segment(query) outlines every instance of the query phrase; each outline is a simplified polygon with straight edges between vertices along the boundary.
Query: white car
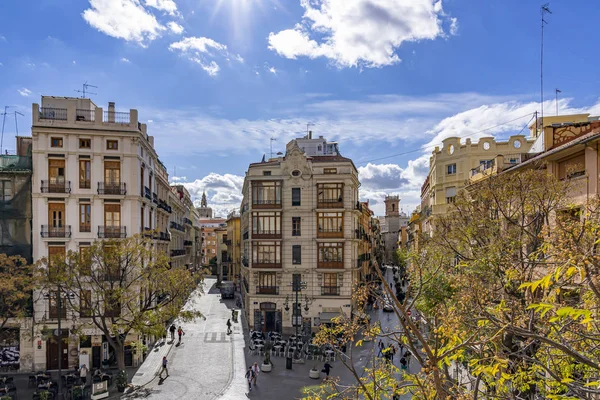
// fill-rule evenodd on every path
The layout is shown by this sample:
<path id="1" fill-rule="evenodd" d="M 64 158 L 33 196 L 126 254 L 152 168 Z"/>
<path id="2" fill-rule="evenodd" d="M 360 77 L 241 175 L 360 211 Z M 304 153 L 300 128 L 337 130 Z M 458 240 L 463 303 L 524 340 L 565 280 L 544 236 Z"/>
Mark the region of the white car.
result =
<path id="1" fill-rule="evenodd" d="M 393 312 L 394 310 L 392 305 L 391 302 L 387 301 L 384 303 L 383 310 L 385 312 Z"/>

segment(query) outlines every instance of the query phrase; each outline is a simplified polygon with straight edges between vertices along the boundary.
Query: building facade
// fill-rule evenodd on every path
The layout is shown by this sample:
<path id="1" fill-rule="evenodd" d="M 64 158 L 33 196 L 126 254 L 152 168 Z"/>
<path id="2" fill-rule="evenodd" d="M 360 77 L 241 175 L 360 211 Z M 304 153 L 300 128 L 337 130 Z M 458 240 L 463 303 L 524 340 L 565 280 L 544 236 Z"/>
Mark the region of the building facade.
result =
<path id="1" fill-rule="evenodd" d="M 139 122 L 137 110 L 116 112 L 114 103 L 109 103 L 107 111 L 96 105 L 89 99 L 43 96 L 41 105 L 32 104 L 32 148 L 33 168 L 32 191 L 32 251 L 34 261 L 48 256 L 63 255 L 70 251 L 82 253 L 95 240 L 124 238 L 137 234 L 147 234 L 158 227 L 156 206 L 167 199 L 158 198 L 156 176 L 161 167 L 154 146 L 154 138 L 146 133 L 146 125 Z M 111 350 L 102 332 L 85 319 L 65 309 L 58 310 L 56 292 L 38 292 L 34 293 L 34 346 L 33 365 L 36 370 L 57 369 L 59 356 L 65 369 L 79 366 L 80 357 L 86 357 L 87 364 L 97 369 L 110 356 Z M 69 342 L 62 356 L 58 354 L 57 340 L 47 337 L 42 333 L 56 329 L 59 316 L 63 319 L 63 340 Z M 75 323 L 83 327 L 84 338 L 69 334 Z M 135 356 L 130 352 L 125 359 L 130 366 L 139 364 L 141 355 Z M 135 341 L 139 339 L 137 334 L 132 334 L 126 340 Z"/>
<path id="2" fill-rule="evenodd" d="M 241 226 L 240 213 L 233 211 L 228 216 L 226 221 L 227 229 L 227 237 L 226 241 L 227 251 L 227 259 L 223 264 L 225 268 L 224 269 L 227 273 L 225 279 L 233 281 L 238 288 L 240 284 L 241 252 Z"/>
<path id="3" fill-rule="evenodd" d="M 250 165 L 243 185 L 243 200 L 241 208 L 242 290 L 250 326 L 259 331 L 293 331 L 297 328 L 306 333 L 337 316 L 351 314 L 351 293 L 357 274 L 360 245 L 356 233 L 360 228 L 360 212 L 358 198 L 358 172 L 351 160 L 340 155 L 336 144 L 331 146 L 331 154 L 321 155 L 326 140 L 307 137 L 287 143 L 285 156 Z"/>

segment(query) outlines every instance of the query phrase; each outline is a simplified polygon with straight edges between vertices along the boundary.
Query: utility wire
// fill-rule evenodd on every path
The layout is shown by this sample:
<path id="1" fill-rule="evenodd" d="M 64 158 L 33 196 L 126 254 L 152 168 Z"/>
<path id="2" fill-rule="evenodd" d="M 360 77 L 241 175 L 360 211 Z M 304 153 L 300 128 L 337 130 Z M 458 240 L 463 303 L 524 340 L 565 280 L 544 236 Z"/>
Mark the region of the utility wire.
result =
<path id="1" fill-rule="evenodd" d="M 363 165 L 372 162 L 391 158 L 413 153 L 417 152 L 421 152 L 430 149 L 434 149 L 443 143 L 439 143 L 439 144 L 423 147 L 418 148 L 399 153 L 394 154 L 387 156 L 369 160 L 361 162 L 357 165 Z M 526 117 L 531 116 L 530 122 L 533 120 L 535 113 L 529 113 L 523 116 L 486 128 L 467 135 L 461 136 L 460 139 L 462 139 L 502 126 Z M 518 133 L 521 133 L 525 127 L 529 124 L 529 121 L 523 129 Z"/>

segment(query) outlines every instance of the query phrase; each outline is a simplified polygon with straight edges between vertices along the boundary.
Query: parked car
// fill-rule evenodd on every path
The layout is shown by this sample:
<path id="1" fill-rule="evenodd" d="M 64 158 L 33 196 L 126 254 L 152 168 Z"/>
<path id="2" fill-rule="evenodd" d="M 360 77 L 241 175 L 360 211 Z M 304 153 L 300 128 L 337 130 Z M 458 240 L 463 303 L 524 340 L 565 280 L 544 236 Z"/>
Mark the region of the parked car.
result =
<path id="1" fill-rule="evenodd" d="M 220 290 L 222 299 L 223 298 L 229 298 L 233 299 L 235 296 L 235 287 L 234 282 L 230 281 L 222 281 L 221 283 Z"/>
<path id="2" fill-rule="evenodd" d="M 385 312 L 393 312 L 394 310 L 392 305 L 391 302 L 387 301 L 384 303 L 383 310 Z"/>

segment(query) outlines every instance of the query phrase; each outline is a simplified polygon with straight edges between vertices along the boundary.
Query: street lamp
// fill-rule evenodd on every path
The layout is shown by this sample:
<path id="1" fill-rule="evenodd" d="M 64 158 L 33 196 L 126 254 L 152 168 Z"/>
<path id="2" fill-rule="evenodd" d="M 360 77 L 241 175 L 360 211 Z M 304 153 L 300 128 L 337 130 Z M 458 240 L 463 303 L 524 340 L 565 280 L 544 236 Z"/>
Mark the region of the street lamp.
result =
<path id="1" fill-rule="evenodd" d="M 293 319 L 296 330 L 296 336 L 298 339 L 299 333 L 299 328 L 300 324 L 298 322 L 302 323 L 302 309 L 299 305 L 299 294 L 302 290 L 307 288 L 307 283 L 302 281 L 301 280 L 301 274 L 293 274 L 293 281 L 288 286 L 292 286 L 292 290 L 295 294 L 295 303 L 293 309 Z M 289 312 L 289 298 L 290 297 L 286 296 L 285 305 L 285 310 Z M 305 310 L 308 311 L 308 300 L 306 303 Z"/>

